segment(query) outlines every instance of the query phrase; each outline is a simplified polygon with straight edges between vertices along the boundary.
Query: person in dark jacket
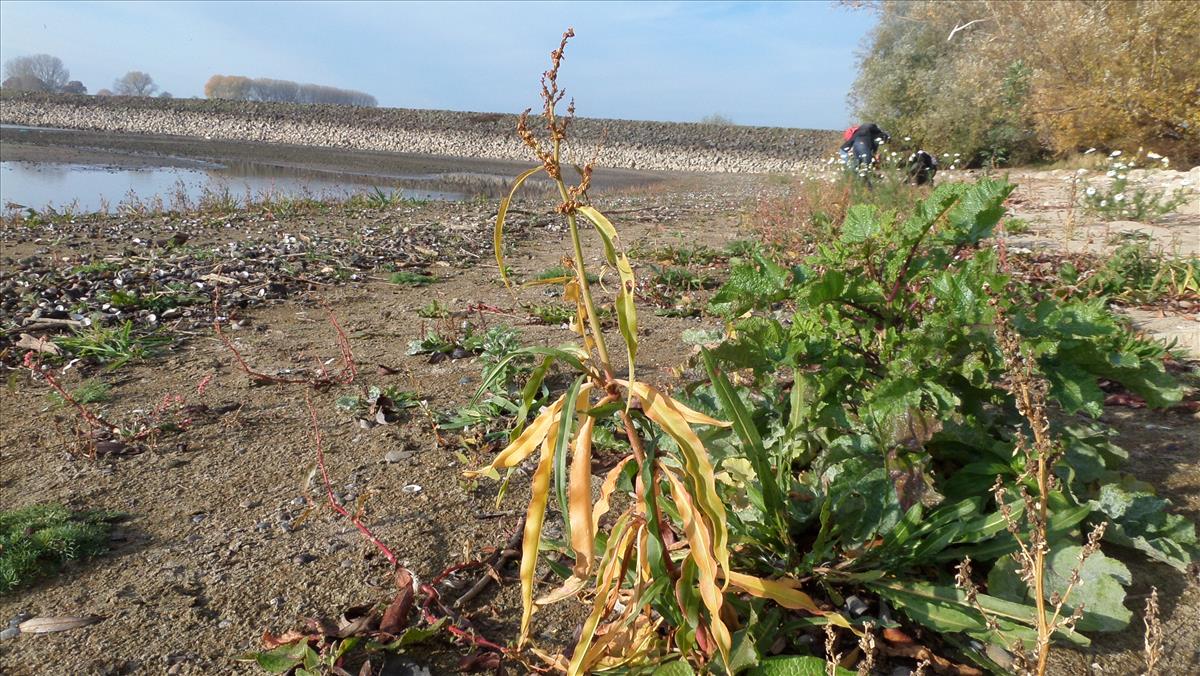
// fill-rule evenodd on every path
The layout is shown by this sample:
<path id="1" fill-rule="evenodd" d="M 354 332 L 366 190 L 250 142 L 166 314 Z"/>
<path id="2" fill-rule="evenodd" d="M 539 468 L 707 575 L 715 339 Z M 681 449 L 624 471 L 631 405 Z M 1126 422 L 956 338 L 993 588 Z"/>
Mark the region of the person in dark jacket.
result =
<path id="1" fill-rule="evenodd" d="M 875 164 L 879 146 L 890 140 L 890 136 L 874 123 L 867 123 L 855 128 L 850 136 L 841 147 L 842 153 L 847 154 L 850 168 L 861 172 Z"/>
<path id="2" fill-rule="evenodd" d="M 936 158 L 929 153 L 923 150 L 918 150 L 909 157 L 908 170 L 908 174 L 909 182 L 918 186 L 932 183 L 938 168 L 938 164 Z"/>

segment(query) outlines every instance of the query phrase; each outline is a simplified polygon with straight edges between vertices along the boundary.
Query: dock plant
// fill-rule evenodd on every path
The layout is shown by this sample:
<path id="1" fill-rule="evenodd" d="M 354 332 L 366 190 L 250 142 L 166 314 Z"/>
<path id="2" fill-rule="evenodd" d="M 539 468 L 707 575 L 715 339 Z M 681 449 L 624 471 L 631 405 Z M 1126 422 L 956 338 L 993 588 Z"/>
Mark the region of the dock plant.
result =
<path id="1" fill-rule="evenodd" d="M 725 598 L 730 587 L 824 616 L 794 579 L 771 580 L 737 572 L 732 569 L 726 506 L 718 494 L 711 457 L 695 428 L 726 428 L 730 424 L 700 413 L 637 376 L 638 339 L 634 273 L 613 223 L 587 199 L 593 165 L 578 167 L 579 183 L 566 183 L 563 156 L 575 109 L 572 101 L 563 117 L 555 111 L 565 95 L 557 79 L 571 30 L 567 30 L 542 79 L 543 121 L 547 138 L 536 136 L 528 110 L 520 116 L 518 133 L 540 163 L 519 176 L 499 208 L 495 231 L 496 262 L 507 285 L 502 236 L 506 212 L 522 182 L 541 172 L 556 184 L 561 201 L 557 208 L 570 230 L 572 277 L 565 282 L 564 297 L 576 307 L 571 324 L 579 343 L 557 348 L 528 347 L 521 351 L 542 359 L 524 388 L 524 401 L 508 446 L 485 468 L 469 474 L 497 476 L 537 454 L 524 533 L 520 571 L 523 607 L 518 650 L 529 642 L 535 607 L 587 593 L 592 607 L 569 659 L 545 656 L 573 675 L 605 668 L 651 664 L 681 653 L 703 663 L 715 657 L 724 665 L 732 662 L 737 611 Z M 613 303 L 626 360 L 616 365 L 603 332 L 584 247 L 584 225 L 598 234 L 607 264 L 615 269 L 620 283 Z M 563 516 L 564 548 L 574 560 L 562 586 L 543 597 L 534 599 L 535 570 L 543 540 L 547 505 L 553 498 Z M 593 501 L 591 451 L 598 422 L 615 415 L 627 443 L 624 456 L 605 477 L 597 499 Z M 526 414 L 548 371 L 557 363 L 575 374 L 567 390 L 524 425 Z M 634 498 L 626 503 L 617 489 L 624 482 L 632 485 Z M 782 505 L 782 495 L 771 494 L 772 505 Z"/>

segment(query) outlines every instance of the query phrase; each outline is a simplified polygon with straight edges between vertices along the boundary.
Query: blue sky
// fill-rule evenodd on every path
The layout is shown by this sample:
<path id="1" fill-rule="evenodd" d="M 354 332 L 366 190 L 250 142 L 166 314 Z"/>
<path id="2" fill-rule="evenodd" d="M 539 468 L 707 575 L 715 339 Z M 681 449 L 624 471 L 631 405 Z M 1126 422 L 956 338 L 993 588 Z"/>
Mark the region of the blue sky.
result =
<path id="1" fill-rule="evenodd" d="M 203 83 L 213 73 L 279 78 L 358 89 L 375 95 L 383 106 L 510 112 L 537 105 L 538 77 L 566 25 L 576 29 L 560 78 L 583 116 L 692 122 L 715 112 L 744 124 L 842 129 L 848 122 L 845 98 L 855 74 L 855 52 L 874 21 L 871 12 L 848 10 L 828 3 L 718 2 L 472 3 L 242 2 L 4 2 L 0 4 L 0 60 L 31 53 L 55 54 L 93 93 L 129 70 L 147 70 L 161 87 L 177 96 L 202 95 Z"/>

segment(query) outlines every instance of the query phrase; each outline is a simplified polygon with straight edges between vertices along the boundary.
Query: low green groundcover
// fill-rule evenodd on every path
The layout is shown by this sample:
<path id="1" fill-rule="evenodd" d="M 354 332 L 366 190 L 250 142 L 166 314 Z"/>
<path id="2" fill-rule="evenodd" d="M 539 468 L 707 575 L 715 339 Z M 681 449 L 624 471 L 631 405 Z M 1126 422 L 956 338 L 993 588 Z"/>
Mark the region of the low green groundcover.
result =
<path id="1" fill-rule="evenodd" d="M 54 573 L 67 561 L 86 559 L 107 552 L 111 528 L 116 516 L 112 513 L 99 511 L 73 512 L 59 504 L 40 504 L 17 510 L 0 510 L 0 594 L 5 594 Z"/>

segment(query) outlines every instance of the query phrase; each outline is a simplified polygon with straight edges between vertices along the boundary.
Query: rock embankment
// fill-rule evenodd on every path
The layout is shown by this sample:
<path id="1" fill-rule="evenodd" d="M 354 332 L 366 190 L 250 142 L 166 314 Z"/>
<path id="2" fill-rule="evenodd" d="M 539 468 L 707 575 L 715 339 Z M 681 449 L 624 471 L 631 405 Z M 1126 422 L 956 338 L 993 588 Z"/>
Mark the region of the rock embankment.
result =
<path id="1" fill-rule="evenodd" d="M 43 127 L 197 137 L 214 139 L 524 161 L 531 156 L 515 134 L 517 115 L 446 111 L 210 100 L 157 99 L 34 94 L 6 95 L 0 101 L 0 123 Z M 797 171 L 813 165 L 835 148 L 839 140 L 835 131 L 578 118 L 572 125 L 572 162 L 594 158 L 599 166 L 656 170 L 759 173 Z"/>

